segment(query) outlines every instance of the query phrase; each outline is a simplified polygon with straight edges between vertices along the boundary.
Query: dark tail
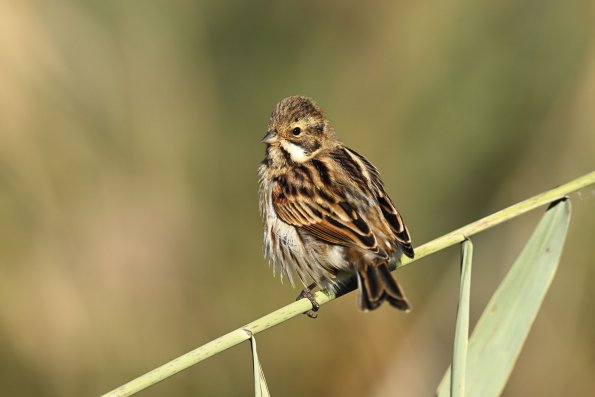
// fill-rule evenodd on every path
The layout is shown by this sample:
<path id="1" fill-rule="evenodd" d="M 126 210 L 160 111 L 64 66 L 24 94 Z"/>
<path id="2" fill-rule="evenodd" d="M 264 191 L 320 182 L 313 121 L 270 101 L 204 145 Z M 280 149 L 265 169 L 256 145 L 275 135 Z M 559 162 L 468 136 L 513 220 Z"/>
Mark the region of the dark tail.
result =
<path id="1" fill-rule="evenodd" d="M 385 262 L 380 264 L 364 264 L 359 267 L 357 275 L 359 290 L 360 288 L 359 306 L 362 311 L 369 311 L 377 308 L 386 300 L 392 306 L 400 310 L 409 311 L 410 306 L 397 282 L 392 276 Z"/>

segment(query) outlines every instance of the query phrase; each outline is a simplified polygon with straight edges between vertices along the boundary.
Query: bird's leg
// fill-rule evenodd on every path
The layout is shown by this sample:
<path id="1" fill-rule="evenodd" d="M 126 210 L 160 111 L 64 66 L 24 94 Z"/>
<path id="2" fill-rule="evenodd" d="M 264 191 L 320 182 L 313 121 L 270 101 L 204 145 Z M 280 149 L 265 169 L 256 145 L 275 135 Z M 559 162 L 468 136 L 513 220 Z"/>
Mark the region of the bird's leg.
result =
<path id="1" fill-rule="evenodd" d="M 320 304 L 316 300 L 314 296 L 311 291 L 318 285 L 316 283 L 312 283 L 312 284 L 305 288 L 301 292 L 296 299 L 296 301 L 306 298 L 310 301 L 312 305 L 312 309 L 304 312 L 308 317 L 313 318 L 318 317 L 316 312 L 320 309 Z"/>

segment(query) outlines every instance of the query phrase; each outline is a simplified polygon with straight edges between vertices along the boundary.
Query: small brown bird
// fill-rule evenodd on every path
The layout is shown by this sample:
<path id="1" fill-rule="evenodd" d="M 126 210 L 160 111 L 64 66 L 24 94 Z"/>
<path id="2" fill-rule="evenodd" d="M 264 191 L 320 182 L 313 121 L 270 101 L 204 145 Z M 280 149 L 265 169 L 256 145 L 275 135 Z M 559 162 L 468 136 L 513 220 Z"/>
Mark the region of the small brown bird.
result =
<path id="1" fill-rule="evenodd" d="M 295 273 L 305 288 L 302 294 L 310 299 L 316 311 L 318 306 L 310 292 L 314 286 L 339 290 L 341 285 L 356 277 L 359 290 L 359 307 L 365 311 L 376 309 L 385 300 L 398 309 L 408 311 L 410 307 L 401 289 L 389 271 L 389 263 L 399 259 L 401 252 L 413 259 L 414 253 L 409 232 L 401 216 L 385 191 L 377 169 L 364 157 L 340 142 L 324 113 L 312 99 L 300 95 L 282 99 L 276 106 L 269 120 L 267 133 L 262 140 L 266 145 L 266 156 L 259 167 L 260 187 L 260 209 L 264 226 L 264 251 L 274 270 L 289 279 L 293 286 Z"/>

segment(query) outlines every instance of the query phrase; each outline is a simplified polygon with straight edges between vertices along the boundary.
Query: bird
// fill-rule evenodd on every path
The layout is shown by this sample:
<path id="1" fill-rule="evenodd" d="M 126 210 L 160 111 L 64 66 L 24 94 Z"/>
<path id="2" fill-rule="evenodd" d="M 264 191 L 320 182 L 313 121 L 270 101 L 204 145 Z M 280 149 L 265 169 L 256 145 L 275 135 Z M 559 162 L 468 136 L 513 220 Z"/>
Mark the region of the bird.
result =
<path id="1" fill-rule="evenodd" d="M 341 142 L 326 115 L 312 98 L 301 96 L 290 96 L 277 103 L 269 119 L 267 132 L 261 140 L 266 146 L 265 158 L 258 167 L 259 183 L 259 203 L 264 232 L 263 240 L 264 254 L 273 268 L 273 274 L 280 273 L 281 282 L 285 276 L 294 287 L 297 278 L 305 288 L 297 299 L 307 297 L 312 303 L 312 310 L 317 311 L 319 306 L 311 292 L 313 288 L 318 287 L 338 292 L 345 284 L 357 282 L 359 292 L 358 305 L 362 311 L 370 311 L 377 308 L 385 301 L 399 310 L 410 311 L 410 305 L 403 291 L 391 274 L 389 266 L 402 258 L 402 254 L 413 259 L 414 252 L 409 231 L 401 215 L 386 192 L 378 170 L 369 160 Z"/>

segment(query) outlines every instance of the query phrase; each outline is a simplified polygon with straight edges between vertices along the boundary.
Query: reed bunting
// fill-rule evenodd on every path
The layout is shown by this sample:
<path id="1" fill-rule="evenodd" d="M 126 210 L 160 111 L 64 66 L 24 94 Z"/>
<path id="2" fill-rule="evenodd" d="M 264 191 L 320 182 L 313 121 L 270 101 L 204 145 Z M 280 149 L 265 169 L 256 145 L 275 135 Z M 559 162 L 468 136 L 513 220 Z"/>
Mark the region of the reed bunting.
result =
<path id="1" fill-rule="evenodd" d="M 408 311 L 410 306 L 398 284 L 389 271 L 389 264 L 399 259 L 402 253 L 413 259 L 414 253 L 409 232 L 401 216 L 385 191 L 377 169 L 364 157 L 340 142 L 324 113 L 311 98 L 294 96 L 281 100 L 273 111 L 268 124 L 268 131 L 262 140 L 266 145 L 266 156 L 259 167 L 260 187 L 260 210 L 264 226 L 264 254 L 273 265 L 274 271 L 286 276 L 293 286 L 295 274 L 305 288 L 303 294 L 311 300 L 315 311 L 319 307 L 309 290 L 316 286 L 338 291 L 342 285 L 356 277 L 359 293 L 359 308 L 364 311 L 376 309 L 385 300 L 398 309 Z"/>

